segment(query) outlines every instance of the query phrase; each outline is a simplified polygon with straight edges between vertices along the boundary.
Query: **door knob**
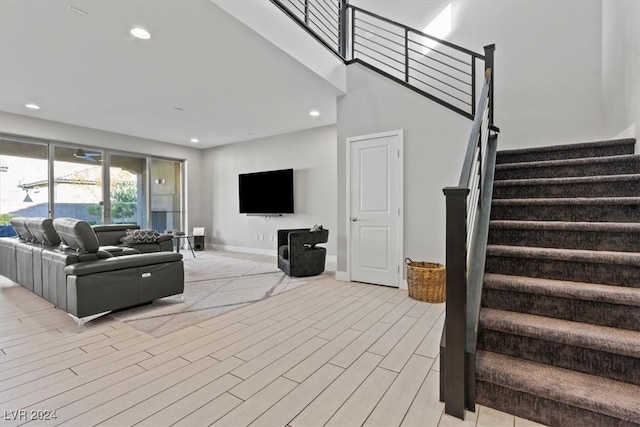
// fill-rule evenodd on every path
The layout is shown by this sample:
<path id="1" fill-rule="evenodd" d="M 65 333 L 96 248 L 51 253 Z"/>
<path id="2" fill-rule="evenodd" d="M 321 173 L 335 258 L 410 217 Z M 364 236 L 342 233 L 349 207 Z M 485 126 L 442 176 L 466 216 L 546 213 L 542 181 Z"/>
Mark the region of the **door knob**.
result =
<path id="1" fill-rule="evenodd" d="M 357 222 L 358 220 L 358 218 L 354 217 L 352 217 L 351 220 L 353 222 Z"/>

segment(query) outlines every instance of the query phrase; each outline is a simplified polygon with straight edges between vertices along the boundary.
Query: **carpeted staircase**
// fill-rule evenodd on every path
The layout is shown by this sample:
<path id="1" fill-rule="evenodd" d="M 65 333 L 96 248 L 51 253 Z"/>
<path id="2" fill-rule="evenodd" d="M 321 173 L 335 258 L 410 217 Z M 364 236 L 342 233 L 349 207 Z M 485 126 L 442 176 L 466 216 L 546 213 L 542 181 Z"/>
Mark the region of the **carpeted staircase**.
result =
<path id="1" fill-rule="evenodd" d="M 477 403 L 545 424 L 556 426 L 640 426 L 640 155 L 633 155 L 635 139 L 620 140 L 498 152 L 480 322 L 476 368 Z"/>

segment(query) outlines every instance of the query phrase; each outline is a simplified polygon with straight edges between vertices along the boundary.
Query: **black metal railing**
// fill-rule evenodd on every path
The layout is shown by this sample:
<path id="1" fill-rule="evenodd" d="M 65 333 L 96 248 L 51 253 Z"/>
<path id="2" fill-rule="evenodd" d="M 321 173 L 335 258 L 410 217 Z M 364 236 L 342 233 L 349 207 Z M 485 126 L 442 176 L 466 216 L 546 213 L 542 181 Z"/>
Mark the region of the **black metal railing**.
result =
<path id="1" fill-rule="evenodd" d="M 345 15 L 346 10 L 346 3 L 342 0 L 270 0 L 277 6 L 310 33 L 327 48 L 342 59 L 344 59 L 344 47 L 343 35 L 346 30 L 342 27 L 347 24 Z"/>
<path id="2" fill-rule="evenodd" d="M 347 0 L 270 0 L 331 51 L 347 63 L 356 62 L 363 64 L 444 106 L 470 119 L 475 118 L 476 98 L 476 68 L 481 67 L 485 57 L 474 52 L 355 6 L 349 5 Z"/>
<path id="3" fill-rule="evenodd" d="M 435 101 L 471 119 L 475 114 L 475 105 L 476 83 L 475 72 L 478 60 L 484 60 L 483 56 L 469 50 L 354 6 L 348 6 L 351 13 L 351 60 L 360 60 L 394 78 L 405 83 Z"/>
<path id="4" fill-rule="evenodd" d="M 441 365 L 440 388 L 441 400 L 445 402 L 445 413 L 464 419 L 465 409 L 475 410 L 475 360 L 480 304 L 484 272 L 497 142 L 497 133 L 499 129 L 494 126 L 491 106 L 493 101 L 493 59 L 494 45 L 485 47 L 486 65 L 484 82 L 466 153 L 458 186 L 443 189 L 446 199 L 446 263 L 447 267 L 446 286 L 446 316 L 441 345 Z"/>

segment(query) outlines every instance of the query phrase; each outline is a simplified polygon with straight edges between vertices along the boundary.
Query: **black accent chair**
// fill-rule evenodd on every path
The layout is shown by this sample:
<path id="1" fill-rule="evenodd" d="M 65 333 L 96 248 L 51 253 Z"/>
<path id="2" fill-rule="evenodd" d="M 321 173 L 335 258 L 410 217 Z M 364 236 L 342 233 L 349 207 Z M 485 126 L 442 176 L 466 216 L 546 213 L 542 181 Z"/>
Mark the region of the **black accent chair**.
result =
<path id="1" fill-rule="evenodd" d="M 315 245 L 327 242 L 329 231 L 325 229 L 314 231 L 307 229 L 285 229 L 283 230 L 278 230 L 278 268 L 289 276 L 296 277 L 303 277 L 317 275 L 323 272 L 325 268 L 326 252 L 326 248 Z"/>

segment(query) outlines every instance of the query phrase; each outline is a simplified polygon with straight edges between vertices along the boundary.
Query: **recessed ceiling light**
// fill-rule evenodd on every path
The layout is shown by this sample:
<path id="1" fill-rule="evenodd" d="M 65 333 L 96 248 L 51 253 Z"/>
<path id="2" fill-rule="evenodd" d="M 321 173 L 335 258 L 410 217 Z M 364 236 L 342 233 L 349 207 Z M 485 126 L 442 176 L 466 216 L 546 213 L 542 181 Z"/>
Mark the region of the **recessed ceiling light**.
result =
<path id="1" fill-rule="evenodd" d="M 192 143 L 199 143 L 199 139 L 195 138 L 191 138 L 190 141 Z"/>
<path id="2" fill-rule="evenodd" d="M 320 116 L 320 112 L 317 110 L 314 110 L 310 111 L 309 115 L 313 117 L 317 117 Z"/>
<path id="3" fill-rule="evenodd" d="M 141 39 L 146 40 L 151 38 L 151 34 L 146 30 L 142 28 L 138 27 L 135 27 L 130 30 L 130 32 L 133 36 L 138 38 Z"/>
<path id="4" fill-rule="evenodd" d="M 24 105 L 26 106 L 24 107 L 30 108 L 28 109 L 39 110 L 40 108 L 40 106 L 34 103 L 28 103 Z"/>

